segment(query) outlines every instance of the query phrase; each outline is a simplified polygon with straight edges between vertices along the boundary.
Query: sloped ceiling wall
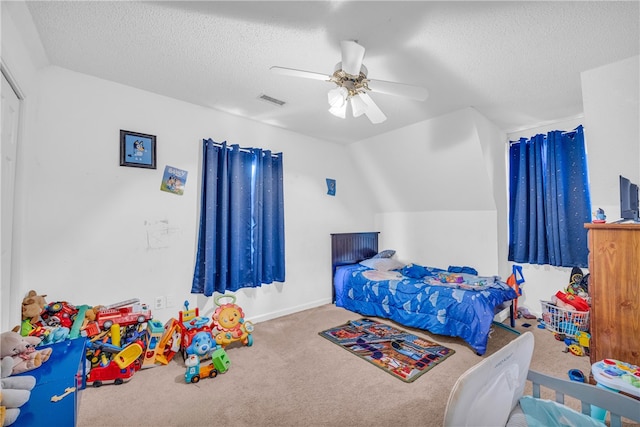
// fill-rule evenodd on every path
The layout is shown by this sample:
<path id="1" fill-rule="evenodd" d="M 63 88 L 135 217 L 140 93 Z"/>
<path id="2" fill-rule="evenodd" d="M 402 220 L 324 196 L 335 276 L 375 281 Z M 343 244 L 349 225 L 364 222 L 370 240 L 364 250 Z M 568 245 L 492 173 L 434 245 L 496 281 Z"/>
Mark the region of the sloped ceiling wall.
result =
<path id="1" fill-rule="evenodd" d="M 352 144 L 348 146 L 355 164 L 372 188 L 378 212 L 466 211 L 496 210 L 494 198 L 492 179 L 489 175 L 475 122 L 478 113 L 469 107 L 458 111 Z M 495 141 L 501 147 L 501 141 Z"/>

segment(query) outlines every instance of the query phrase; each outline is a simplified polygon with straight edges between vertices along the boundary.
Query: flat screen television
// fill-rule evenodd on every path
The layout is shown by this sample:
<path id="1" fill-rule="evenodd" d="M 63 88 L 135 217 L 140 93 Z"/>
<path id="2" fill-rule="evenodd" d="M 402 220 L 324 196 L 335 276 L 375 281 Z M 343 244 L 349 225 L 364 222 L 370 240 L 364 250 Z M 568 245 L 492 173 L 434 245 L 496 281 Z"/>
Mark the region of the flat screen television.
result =
<path id="1" fill-rule="evenodd" d="M 639 209 L 638 186 L 630 181 L 629 179 L 620 175 L 620 209 L 621 221 L 626 221 L 631 220 L 639 223 Z"/>

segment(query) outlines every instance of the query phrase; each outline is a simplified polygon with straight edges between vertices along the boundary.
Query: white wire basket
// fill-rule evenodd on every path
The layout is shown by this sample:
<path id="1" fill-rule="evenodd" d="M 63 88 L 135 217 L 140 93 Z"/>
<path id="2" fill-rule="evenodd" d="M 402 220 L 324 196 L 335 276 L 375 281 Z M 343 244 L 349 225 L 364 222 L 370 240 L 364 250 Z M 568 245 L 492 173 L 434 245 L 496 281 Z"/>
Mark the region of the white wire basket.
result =
<path id="1" fill-rule="evenodd" d="M 574 337 L 580 331 L 586 332 L 589 328 L 589 312 L 567 310 L 557 306 L 550 302 L 546 301 L 541 301 L 542 309 L 542 318 L 546 329 L 554 332 L 563 334 L 568 337 Z"/>

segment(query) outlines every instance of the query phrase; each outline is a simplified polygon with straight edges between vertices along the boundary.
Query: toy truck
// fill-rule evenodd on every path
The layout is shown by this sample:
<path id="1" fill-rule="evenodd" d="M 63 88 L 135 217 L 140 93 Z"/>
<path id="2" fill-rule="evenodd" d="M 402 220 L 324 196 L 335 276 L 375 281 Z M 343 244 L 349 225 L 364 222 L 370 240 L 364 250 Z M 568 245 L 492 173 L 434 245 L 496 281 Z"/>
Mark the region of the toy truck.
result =
<path id="1" fill-rule="evenodd" d="M 198 355 L 189 355 L 185 361 L 186 368 L 185 377 L 185 382 L 190 383 L 198 383 L 201 378 L 213 378 L 218 375 L 218 371 L 213 363 L 201 364 Z"/>
<path id="2" fill-rule="evenodd" d="M 71 328 L 79 310 L 74 306 L 65 301 L 59 301 L 47 304 L 42 311 L 41 316 L 45 324 L 49 326 L 59 326 Z"/>
<path id="3" fill-rule="evenodd" d="M 139 304 L 137 303 L 130 306 L 100 310 L 96 315 L 96 321 L 102 330 L 109 330 L 113 324 L 118 324 L 124 326 L 140 323 L 148 322 L 152 317 L 151 311 L 146 304 Z"/>
<path id="4" fill-rule="evenodd" d="M 123 369 L 121 369 L 115 361 L 110 361 L 105 367 L 97 366 L 91 369 L 87 376 L 86 383 L 88 385 L 93 385 L 93 387 L 99 387 L 105 384 L 112 384 L 119 385 L 130 380 L 136 371 L 135 367 L 135 363 L 133 363 Z"/>

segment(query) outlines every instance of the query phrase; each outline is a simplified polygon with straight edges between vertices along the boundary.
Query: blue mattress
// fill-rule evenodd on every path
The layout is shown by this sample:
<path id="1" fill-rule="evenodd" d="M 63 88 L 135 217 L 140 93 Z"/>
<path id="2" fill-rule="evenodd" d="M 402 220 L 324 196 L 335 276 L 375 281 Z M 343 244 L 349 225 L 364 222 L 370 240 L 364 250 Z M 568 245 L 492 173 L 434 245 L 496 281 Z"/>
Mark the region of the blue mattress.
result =
<path id="1" fill-rule="evenodd" d="M 420 277 L 408 277 L 396 272 L 397 277 L 389 280 L 371 280 L 377 275 L 382 276 L 386 274 L 372 274 L 373 270 L 359 264 L 337 267 L 334 279 L 337 306 L 368 316 L 374 316 L 390 319 L 407 326 L 426 330 L 430 333 L 463 338 L 480 356 L 485 353 L 491 325 L 497 308 L 504 303 L 517 297 L 515 291 L 497 277 L 483 277 L 457 273 L 451 282 L 451 275 L 444 270 L 427 267 L 421 267 L 424 274 Z"/>

